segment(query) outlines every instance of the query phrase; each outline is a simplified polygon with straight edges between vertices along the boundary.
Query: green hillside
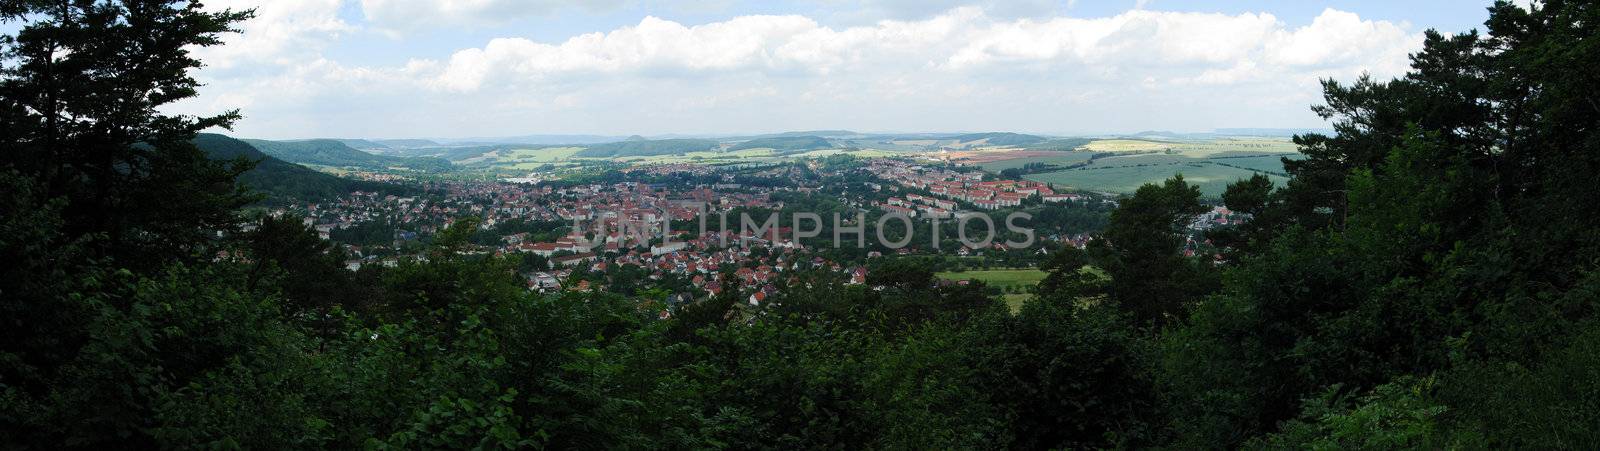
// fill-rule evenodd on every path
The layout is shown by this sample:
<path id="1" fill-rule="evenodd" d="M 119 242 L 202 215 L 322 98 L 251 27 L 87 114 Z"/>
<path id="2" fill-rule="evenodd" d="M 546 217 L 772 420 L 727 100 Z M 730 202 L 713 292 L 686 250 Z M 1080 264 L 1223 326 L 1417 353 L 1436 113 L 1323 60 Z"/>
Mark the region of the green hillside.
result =
<path id="1" fill-rule="evenodd" d="M 372 142 L 391 148 L 411 148 L 434 147 L 439 147 L 442 145 L 431 140 L 421 139 L 379 139 Z"/>
<path id="2" fill-rule="evenodd" d="M 377 150 L 375 151 L 389 150 L 388 146 L 381 143 L 370 140 L 362 139 L 336 139 L 334 140 L 352 148 L 360 150 Z"/>
<path id="3" fill-rule="evenodd" d="M 414 170 L 435 172 L 449 170 L 452 166 L 447 160 L 423 157 L 412 158 L 378 155 L 357 150 L 338 140 L 328 139 L 321 139 L 294 141 L 274 141 L 249 139 L 244 141 L 268 155 L 293 163 L 312 165 L 380 170 L 397 167 Z"/>
<path id="4" fill-rule="evenodd" d="M 718 145 L 717 141 L 701 139 L 664 139 L 660 140 L 627 141 L 592 145 L 575 155 L 582 157 L 614 157 L 672 155 L 713 149 Z"/>
<path id="5" fill-rule="evenodd" d="M 991 132 L 989 133 L 977 133 L 960 135 L 950 138 L 956 141 L 963 143 L 978 141 L 984 141 L 985 144 L 996 146 L 1021 146 L 1043 142 L 1047 140 L 1046 138 L 1034 135 L 1030 135 L 1006 132 Z"/>
<path id="6" fill-rule="evenodd" d="M 345 179 L 317 171 L 267 155 L 246 142 L 219 134 L 201 133 L 193 142 L 211 158 L 219 160 L 243 158 L 256 163 L 255 167 L 238 178 L 239 183 L 267 195 L 270 200 L 294 199 L 311 200 L 324 199 L 357 190 L 370 191 L 390 191 L 396 188 L 392 185 L 380 183 Z"/>
<path id="7" fill-rule="evenodd" d="M 820 136 L 794 136 L 759 138 L 743 142 L 733 146 L 728 150 L 737 150 L 761 148 L 768 148 L 778 151 L 789 151 L 826 149 L 835 147 L 832 143 Z"/>
<path id="8" fill-rule="evenodd" d="M 1025 145 L 1023 147 L 1028 150 L 1039 150 L 1070 151 L 1075 150 L 1090 143 L 1094 139 L 1084 138 L 1056 138 Z"/>

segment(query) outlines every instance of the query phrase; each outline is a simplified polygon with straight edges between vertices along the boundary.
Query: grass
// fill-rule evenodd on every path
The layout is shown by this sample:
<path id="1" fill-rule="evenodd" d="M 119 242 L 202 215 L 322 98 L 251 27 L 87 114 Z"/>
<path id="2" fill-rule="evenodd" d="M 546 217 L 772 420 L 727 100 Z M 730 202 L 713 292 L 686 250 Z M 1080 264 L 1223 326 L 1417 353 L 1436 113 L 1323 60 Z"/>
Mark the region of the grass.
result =
<path id="1" fill-rule="evenodd" d="M 958 272 L 940 272 L 935 274 L 937 278 L 948 280 L 976 280 L 984 282 L 987 286 L 998 287 L 1005 290 L 1017 287 L 1030 287 L 1035 286 L 1047 276 L 1047 272 L 1033 268 L 1023 268 L 1021 269 L 1000 269 L 978 270 Z M 1013 314 L 1019 312 L 1023 304 L 1033 294 L 1019 293 L 1005 293 L 1000 297 L 1008 306 Z"/>
<path id="2" fill-rule="evenodd" d="M 531 149 L 517 149 L 506 152 L 500 156 L 500 162 L 512 162 L 521 163 L 528 162 L 545 163 L 563 161 L 572 158 L 574 154 L 582 150 L 582 147 L 557 147 L 555 148 Z"/>
<path id="3" fill-rule="evenodd" d="M 1281 160 L 1285 155 L 1277 155 L 1233 158 L 1215 158 L 1208 160 L 1216 164 L 1238 167 L 1271 173 L 1284 173 L 1285 169 Z"/>
<path id="4" fill-rule="evenodd" d="M 1021 286 L 1033 286 L 1045 278 L 1047 272 L 1032 268 L 1024 268 L 1020 269 L 1000 269 L 978 270 L 959 272 L 939 272 L 935 276 L 942 279 L 951 280 L 976 280 L 981 281 L 990 286 L 1000 287 L 1002 289 Z"/>
<path id="5" fill-rule="evenodd" d="M 1025 302 L 1034 295 L 1029 294 L 1003 294 L 1002 299 L 1007 305 L 1013 315 L 1014 315 L 1020 312 Z"/>

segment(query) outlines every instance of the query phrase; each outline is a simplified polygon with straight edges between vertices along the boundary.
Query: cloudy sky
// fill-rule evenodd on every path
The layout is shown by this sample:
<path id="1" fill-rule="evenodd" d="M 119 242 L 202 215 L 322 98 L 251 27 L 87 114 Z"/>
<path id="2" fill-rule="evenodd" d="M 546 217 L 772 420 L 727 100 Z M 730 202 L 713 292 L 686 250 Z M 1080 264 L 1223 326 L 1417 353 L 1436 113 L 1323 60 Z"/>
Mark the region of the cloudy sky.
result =
<path id="1" fill-rule="evenodd" d="M 641 135 L 751 133 L 817 129 L 872 131 L 1014 131 L 1053 134 L 1091 134 L 1149 130 L 1204 131 L 1222 127 L 1322 127 L 1308 107 L 1319 100 L 1318 78 L 1352 79 L 1364 71 L 1386 78 L 1401 74 L 1426 29 L 1461 31 L 1481 26 L 1489 0 L 1352 1 L 1046 0 L 995 1 L 899 0 L 799 0 L 756 2 L 714 0 L 208 0 L 208 8 L 257 8 L 257 15 L 222 47 L 202 49 L 202 96 L 172 108 L 177 113 L 207 113 L 238 107 L 246 117 L 232 134 L 265 138 L 352 137 L 456 137 L 561 134 Z"/>

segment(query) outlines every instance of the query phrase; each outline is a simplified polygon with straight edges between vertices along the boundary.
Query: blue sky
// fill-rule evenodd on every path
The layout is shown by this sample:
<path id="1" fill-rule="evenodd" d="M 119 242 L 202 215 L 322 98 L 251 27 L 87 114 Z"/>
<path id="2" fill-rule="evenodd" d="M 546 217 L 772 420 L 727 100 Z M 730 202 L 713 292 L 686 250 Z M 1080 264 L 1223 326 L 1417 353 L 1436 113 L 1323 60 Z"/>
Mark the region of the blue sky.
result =
<path id="1" fill-rule="evenodd" d="M 873 131 L 956 131 L 1003 130 L 1055 134 L 1087 134 L 1151 130 L 1203 131 L 1221 127 L 1315 127 L 1323 125 L 1307 108 L 1318 100 L 1317 78 L 1351 79 L 1364 72 L 1388 78 L 1404 72 L 1406 54 L 1419 48 L 1422 30 L 1462 31 L 1481 26 L 1489 1 L 1119 1 L 798 0 L 763 2 L 663 0 L 212 0 L 208 7 L 258 7 L 258 15 L 222 48 L 201 49 L 203 95 L 174 109 L 197 114 L 238 107 L 246 116 L 233 133 L 250 137 L 444 137 L 572 134 L 750 133 L 822 128 Z"/>

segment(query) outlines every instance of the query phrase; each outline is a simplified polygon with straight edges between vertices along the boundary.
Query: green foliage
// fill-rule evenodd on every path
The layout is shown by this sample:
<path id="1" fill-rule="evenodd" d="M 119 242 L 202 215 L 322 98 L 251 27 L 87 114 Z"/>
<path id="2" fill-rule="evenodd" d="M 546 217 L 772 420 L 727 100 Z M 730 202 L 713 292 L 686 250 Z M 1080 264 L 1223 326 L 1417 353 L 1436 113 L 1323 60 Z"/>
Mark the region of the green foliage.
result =
<path id="1" fill-rule="evenodd" d="M 1081 308 L 1073 299 L 1041 298 L 1025 304 L 1017 317 L 987 318 L 969 339 L 977 343 L 967 351 L 978 355 L 972 365 L 980 370 L 992 404 L 1002 407 L 1004 421 L 1009 427 L 1010 446 L 1020 448 L 1083 448 L 1134 447 L 1154 443 L 1159 437 L 1162 417 L 1149 366 L 1153 361 L 1148 343 L 1126 315 L 1106 307 Z"/>
<path id="2" fill-rule="evenodd" d="M 815 136 L 784 136 L 782 137 L 770 137 L 753 139 L 733 145 L 727 150 L 734 151 L 746 149 L 769 148 L 779 152 L 792 151 L 799 151 L 823 149 L 829 149 L 835 147 L 832 143 L 823 138 Z"/>
<path id="3" fill-rule="evenodd" d="M 958 135 L 949 139 L 964 143 L 976 141 L 983 141 L 982 145 L 999 146 L 1020 146 L 1041 143 L 1048 139 L 1039 136 L 1005 132 L 989 132 L 987 133 L 977 133 Z"/>
<path id="4" fill-rule="evenodd" d="M 0 169 L 16 171 L 38 184 L 40 198 L 65 201 L 60 212 L 64 237 L 71 240 L 95 236 L 87 249 L 97 254 L 144 260 L 142 267 L 155 268 L 165 259 L 183 256 L 207 244 L 207 236 L 231 226 L 233 209 L 251 200 L 232 181 L 246 166 L 209 160 L 190 142 L 199 130 L 227 126 L 239 117 L 235 111 L 204 117 L 161 115 L 161 107 L 194 95 L 198 83 L 186 71 L 202 64 L 191 55 L 192 48 L 220 45 L 221 34 L 232 31 L 232 25 L 251 16 L 247 12 L 204 12 L 199 5 L 151 1 L 129 8 L 121 2 L 78 2 L 57 5 L 38 2 L 9 2 L 0 12 L 12 31 L 0 44 L 5 64 L 0 73 L 0 135 Z M 140 64 L 125 64 L 135 58 Z"/>
<path id="5" fill-rule="evenodd" d="M 752 290 L 725 273 L 717 296 L 663 308 L 671 286 L 625 268 L 612 290 L 535 295 L 518 272 L 540 262 L 466 252 L 480 230 L 476 218 L 461 218 L 437 236 L 423 258 L 350 274 L 337 251 L 294 218 L 262 218 L 254 231 L 238 234 L 234 209 L 249 201 L 234 185 L 245 166 L 211 161 L 193 145 L 196 130 L 229 123 L 234 114 L 198 119 L 157 116 L 155 107 L 194 93 L 186 47 L 210 45 L 245 13 L 201 13 L 196 5 L 153 2 L 6 3 L 0 12 L 23 26 L 4 51 L 14 61 L 0 82 L 6 153 L 0 166 L 0 394 L 0 435 L 8 448 L 981 448 L 1581 448 L 1595 443 L 1600 400 L 1600 247 L 1592 175 L 1600 172 L 1600 109 L 1594 109 L 1600 6 L 1550 0 L 1531 10 L 1497 2 L 1485 36 L 1428 34 L 1405 79 L 1324 84 L 1327 104 L 1315 110 L 1335 122 L 1335 136 L 1297 136 L 1307 158 L 1287 162 L 1287 184 L 1259 176 L 1230 186 L 1224 200 L 1254 219 L 1225 237 L 1226 263 L 1186 256 L 1188 218 L 1204 211 L 1198 189 L 1179 176 L 1126 197 L 1087 250 L 1053 248 L 1037 293 L 1014 315 L 981 283 L 953 285 L 936 280 L 934 261 L 894 258 L 874 261 L 864 286 L 829 270 L 785 272 L 782 290 L 758 307 L 744 301 Z M 843 211 L 840 201 L 782 195 L 795 205 Z M 614 151 L 674 151 L 663 141 L 632 141 Z M 131 52 L 155 63 L 146 67 L 111 64 Z M 218 153 L 254 157 L 217 136 L 198 139 L 228 145 Z M 53 64 L 60 78 L 39 76 Z"/>
<path id="6" fill-rule="evenodd" d="M 1025 145 L 1022 147 L 1029 150 L 1075 151 L 1093 141 L 1093 139 L 1087 138 L 1054 138 Z"/>
<path id="7" fill-rule="evenodd" d="M 1367 450 L 1414 449 L 1440 449 L 1446 447 L 1442 436 L 1441 418 L 1450 409 L 1427 399 L 1436 381 L 1404 379 L 1375 387 L 1370 393 L 1351 403 L 1342 397 L 1338 386 L 1332 387 L 1320 398 L 1308 401 L 1302 419 L 1283 424 L 1281 432 L 1254 440 L 1245 447 L 1262 449 Z M 1462 443 L 1456 442 L 1447 447 L 1453 449 L 1462 447 Z"/>
<path id="8" fill-rule="evenodd" d="M 292 200 L 315 200 L 328 199 L 354 191 L 403 192 L 399 187 L 388 184 L 346 179 L 323 173 L 263 154 L 246 142 L 216 134 L 201 133 L 192 142 L 211 159 L 225 161 L 245 160 L 250 164 L 249 169 L 238 176 L 238 184 L 267 195 L 269 200 L 277 201 Z"/>
<path id="9" fill-rule="evenodd" d="M 1502 1 L 1492 8 L 1486 36 L 1428 34 L 1408 76 L 1392 81 L 1324 82 L 1326 104 L 1315 111 L 1335 121 L 1335 136 L 1308 135 L 1295 138 L 1308 158 L 1285 161 L 1292 180 L 1277 190 L 1255 180 L 1234 185 L 1228 199 L 1256 217 L 1229 240 L 1234 263 L 1221 293 L 1201 304 L 1186 327 L 1169 332 L 1164 379 L 1182 414 L 1173 427 L 1186 445 L 1237 444 L 1300 416 L 1262 445 L 1329 447 L 1458 446 L 1561 448 L 1593 440 L 1580 424 L 1592 423 L 1593 408 L 1563 400 L 1595 398 L 1589 359 L 1566 351 L 1588 347 L 1596 306 L 1593 274 L 1600 249 L 1592 217 L 1576 213 L 1600 200 L 1586 174 L 1598 168 L 1594 125 L 1600 118 L 1582 84 L 1596 82 L 1585 67 L 1600 60 L 1595 44 L 1600 8 L 1581 2 L 1547 2 L 1528 11 Z M 1330 386 L 1347 393 L 1374 393 L 1353 407 L 1296 409 L 1306 399 L 1326 405 Z M 1406 396 L 1410 379 L 1435 380 L 1430 389 Z"/>
<path id="10" fill-rule="evenodd" d="M 399 157 L 374 154 L 355 149 L 338 140 L 324 139 L 293 141 L 274 141 L 251 139 L 244 141 L 266 154 L 291 163 L 313 165 L 362 169 L 374 171 L 384 171 L 395 167 L 419 171 L 439 172 L 449 170 L 452 165 L 448 160 L 430 157 Z"/>
<path id="11" fill-rule="evenodd" d="M 645 156 L 674 155 L 713 149 L 718 145 L 717 141 L 700 139 L 665 139 L 659 140 L 625 141 L 588 146 L 574 155 L 581 157 L 622 157 Z"/>
<path id="12" fill-rule="evenodd" d="M 1089 250 L 1094 265 L 1105 270 L 1111 277 L 1108 293 L 1111 302 L 1129 312 L 1141 323 L 1166 324 L 1175 320 L 1203 295 L 1215 289 L 1215 275 L 1208 263 L 1188 260 L 1182 253 L 1187 237 L 1185 231 L 1192 218 L 1207 209 L 1199 201 L 1199 189 L 1185 182 L 1181 174 L 1160 185 L 1146 184 L 1113 213 L 1102 236 L 1093 242 Z"/>

